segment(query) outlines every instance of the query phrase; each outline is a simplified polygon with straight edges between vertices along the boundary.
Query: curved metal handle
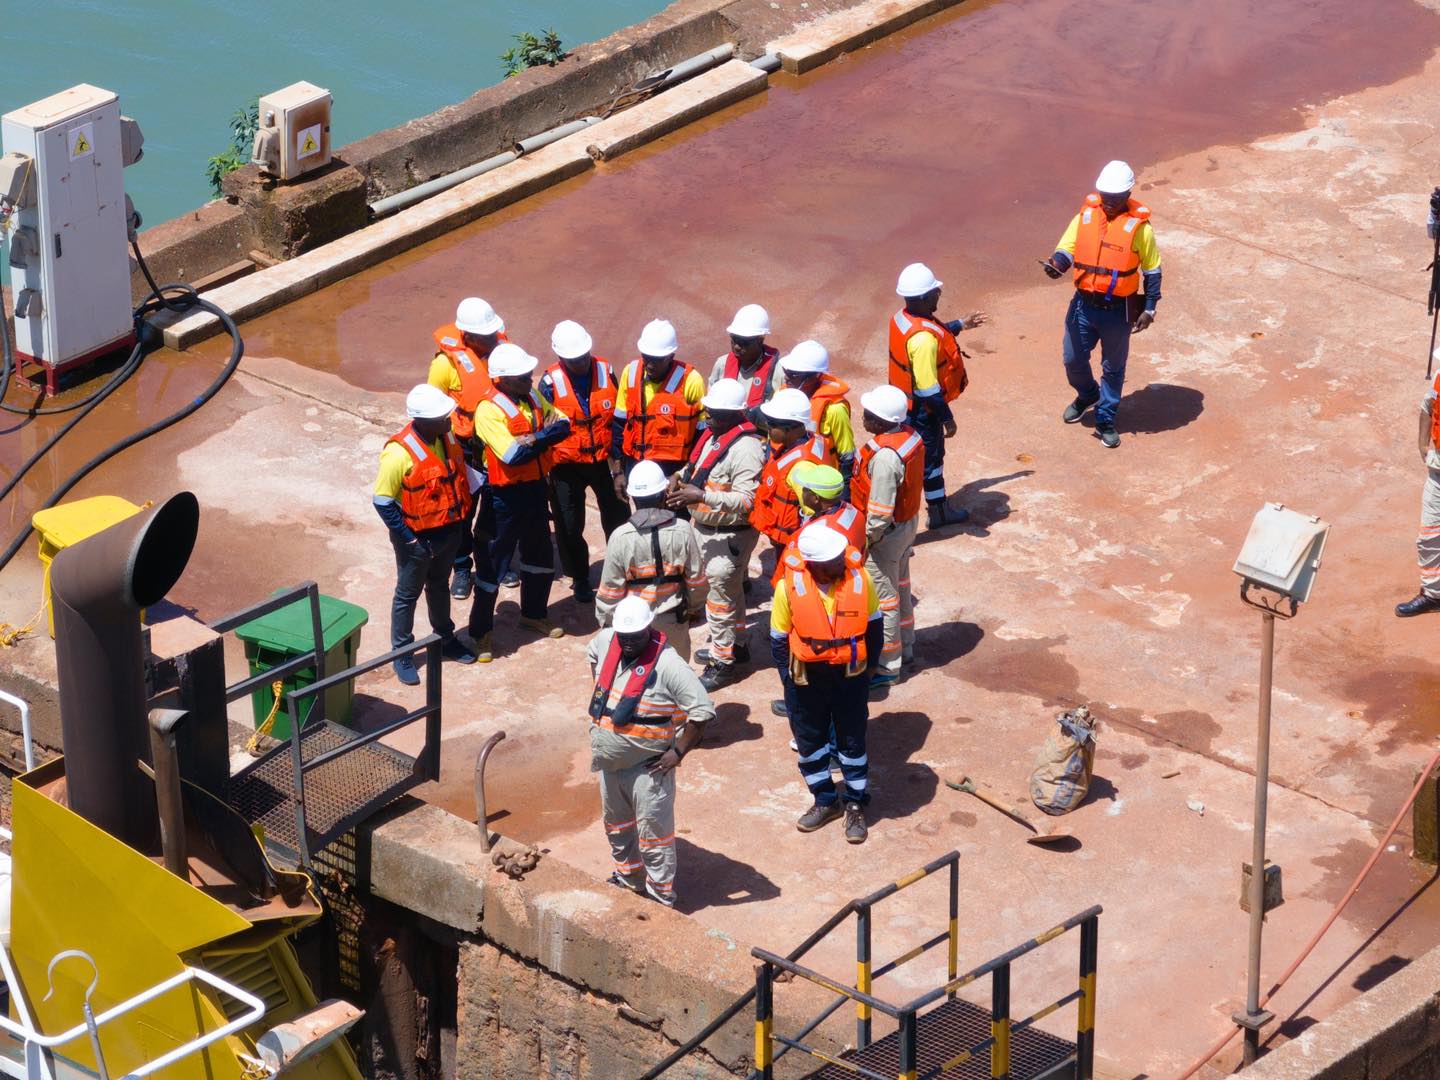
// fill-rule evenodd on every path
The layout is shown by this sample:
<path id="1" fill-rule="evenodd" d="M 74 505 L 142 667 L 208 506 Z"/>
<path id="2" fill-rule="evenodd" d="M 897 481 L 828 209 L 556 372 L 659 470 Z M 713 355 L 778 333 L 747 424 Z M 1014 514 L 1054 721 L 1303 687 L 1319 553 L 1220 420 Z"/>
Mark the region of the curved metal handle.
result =
<path id="1" fill-rule="evenodd" d="M 484 781 L 485 768 L 490 754 L 496 745 L 507 737 L 503 730 L 492 734 L 482 746 L 477 755 L 474 774 L 474 780 L 477 814 L 477 825 L 480 830 L 482 853 L 489 853 L 491 849 L 491 840 L 487 822 L 487 815 Z"/>

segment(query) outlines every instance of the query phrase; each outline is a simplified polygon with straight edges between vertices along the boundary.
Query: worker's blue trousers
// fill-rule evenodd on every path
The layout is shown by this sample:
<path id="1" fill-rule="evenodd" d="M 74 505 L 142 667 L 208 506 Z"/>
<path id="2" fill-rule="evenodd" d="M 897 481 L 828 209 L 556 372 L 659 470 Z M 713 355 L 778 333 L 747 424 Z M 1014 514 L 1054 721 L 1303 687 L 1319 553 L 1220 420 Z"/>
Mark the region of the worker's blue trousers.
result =
<path id="1" fill-rule="evenodd" d="M 1078 292 L 1072 298 L 1066 317 L 1063 356 L 1068 380 L 1080 399 L 1098 402 L 1094 416 L 1097 426 L 1113 425 L 1122 393 L 1131 335 L 1131 326 L 1122 300 L 1111 308 L 1099 308 L 1083 303 Z M 1091 356 L 1097 344 L 1102 348 L 1101 377 L 1098 385 L 1092 371 Z"/>

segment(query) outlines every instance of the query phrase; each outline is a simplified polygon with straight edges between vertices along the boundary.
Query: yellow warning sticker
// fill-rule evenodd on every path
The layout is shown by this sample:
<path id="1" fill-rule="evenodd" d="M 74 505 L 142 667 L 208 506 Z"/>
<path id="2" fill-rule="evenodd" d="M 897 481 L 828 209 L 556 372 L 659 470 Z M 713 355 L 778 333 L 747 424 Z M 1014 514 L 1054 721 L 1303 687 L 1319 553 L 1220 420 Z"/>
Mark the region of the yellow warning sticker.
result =
<path id="1" fill-rule="evenodd" d="M 296 135 L 296 159 L 302 159 L 318 154 L 321 148 L 322 125 L 316 124 L 301 129 Z"/>
<path id="2" fill-rule="evenodd" d="M 69 157 L 72 162 L 93 153 L 94 138 L 93 123 L 85 123 L 69 131 Z"/>

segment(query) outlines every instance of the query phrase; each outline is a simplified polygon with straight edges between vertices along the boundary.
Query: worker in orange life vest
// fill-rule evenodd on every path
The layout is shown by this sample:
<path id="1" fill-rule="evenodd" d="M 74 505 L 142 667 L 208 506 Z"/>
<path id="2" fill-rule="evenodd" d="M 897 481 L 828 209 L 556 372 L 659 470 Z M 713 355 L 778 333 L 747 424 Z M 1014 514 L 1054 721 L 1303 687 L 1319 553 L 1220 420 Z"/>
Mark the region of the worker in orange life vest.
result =
<path id="1" fill-rule="evenodd" d="M 828 350 L 819 342 L 809 340 L 800 342 L 780 360 L 783 385 L 801 391 L 809 400 L 814 431 L 825 440 L 847 485 L 853 470 L 855 443 L 847 395 L 850 386 L 829 371 L 830 361 Z"/>
<path id="2" fill-rule="evenodd" d="M 786 700 L 791 703 L 790 724 L 798 755 L 798 766 L 815 802 L 797 821 L 798 831 L 811 832 L 844 815 L 846 841 L 858 845 L 868 836 L 863 807 L 869 801 L 866 732 L 868 721 L 868 681 L 876 666 L 883 636 L 878 597 L 858 551 L 848 545 L 842 535 L 821 521 L 801 530 L 773 600 L 770 633 L 772 657 L 786 686 Z M 838 756 L 844 783 L 838 792 L 830 771 L 831 754 Z"/>
<path id="3" fill-rule="evenodd" d="M 924 263 L 911 263 L 900 272 L 896 289 L 905 306 L 892 317 L 889 328 L 889 382 L 905 393 L 909 404 L 909 422 L 924 440 L 925 456 L 924 491 L 929 529 L 968 521 L 968 509 L 950 506 L 946 496 L 944 471 L 945 441 L 958 432 L 950 404 L 963 393 L 970 381 L 956 336 L 961 330 L 978 327 L 989 319 L 981 310 L 947 323 L 940 322 L 936 314 L 943 284 Z"/>
<path id="4" fill-rule="evenodd" d="M 700 401 L 705 393 L 705 379 L 695 368 L 676 359 L 678 340 L 673 324 L 660 318 L 646 324 L 636 344 L 641 357 L 626 364 L 619 374 L 609 468 L 618 494 L 624 496 L 625 479 L 631 466 L 642 459 L 656 461 L 668 477 L 683 469 L 697 440 L 702 412 Z"/>
<path id="5" fill-rule="evenodd" d="M 558 411 L 570 420 L 570 435 L 552 448 L 549 474 L 556 543 L 563 572 L 571 577 L 575 600 L 582 604 L 594 603 L 595 594 L 590 582 L 590 553 L 584 537 L 587 489 L 594 494 L 606 538 L 628 518 L 628 508 L 616 493 L 608 468 L 612 437 L 611 427 L 617 395 L 615 373 L 605 358 L 593 356 L 591 335 L 577 321 L 565 320 L 555 326 L 550 344 L 559 362 L 549 368 L 540 381 L 540 392 Z"/>
<path id="6" fill-rule="evenodd" d="M 430 364 L 427 382 L 445 392 L 455 401 L 456 410 L 452 420 L 452 430 L 462 444 L 468 465 L 478 470 L 482 469 L 481 448 L 474 438 L 474 411 L 491 386 L 488 370 L 488 358 L 497 344 L 505 340 L 505 324 L 488 302 L 478 297 L 467 297 L 458 303 L 454 322 L 438 327 L 433 334 L 437 351 Z M 456 553 L 451 581 L 451 595 L 460 601 L 469 598 L 473 586 L 471 538 L 469 527 L 460 548 Z"/>
<path id="7" fill-rule="evenodd" d="M 1116 448 L 1120 442 L 1114 421 L 1122 393 L 1131 334 L 1141 333 L 1153 323 L 1161 292 L 1161 261 L 1150 220 L 1150 210 L 1131 197 L 1136 176 L 1124 161 L 1108 162 L 1096 180 L 1096 191 L 1089 195 L 1065 231 L 1053 254 L 1042 262 L 1046 275 L 1055 280 L 1072 268 L 1075 288 L 1066 316 L 1063 355 L 1068 380 L 1077 395 L 1061 416 L 1065 423 L 1078 423 L 1090 406 L 1095 405 L 1095 431 L 1105 447 Z M 1095 345 L 1102 347 L 1101 378 L 1097 385 L 1090 362 Z"/>
<path id="8" fill-rule="evenodd" d="M 759 408 L 781 384 L 778 369 L 779 351 L 764 340 L 771 331 L 770 317 L 765 308 L 757 304 L 746 304 L 737 311 L 727 330 L 731 345 L 730 351 L 718 358 L 713 366 L 708 385 L 712 386 L 722 378 L 737 380 L 746 387 L 746 407 L 748 420 L 758 427 L 762 426 Z"/>
<path id="9" fill-rule="evenodd" d="M 1401 617 L 1410 617 L 1440 610 L 1440 404 L 1440 373 L 1427 383 L 1426 393 L 1420 405 L 1419 446 L 1422 459 L 1427 467 L 1427 475 L 1422 494 L 1421 525 L 1417 545 L 1421 588 L 1415 597 L 1396 606 L 1395 613 Z M 1440 348 L 1433 353 L 1436 360 L 1440 360 Z"/>
<path id="10" fill-rule="evenodd" d="M 813 431 L 811 403 L 801 391 L 787 387 L 777 392 L 762 408 L 768 435 L 767 459 L 761 474 L 750 516 L 750 524 L 771 540 L 778 563 L 780 552 L 801 527 L 800 498 L 788 482 L 791 470 L 805 462 L 830 465 L 835 460 L 825 439 Z"/>
<path id="11" fill-rule="evenodd" d="M 410 422 L 382 448 L 379 472 L 373 492 L 373 504 L 389 532 L 396 559 L 397 578 L 391 613 L 391 647 L 397 650 L 413 643 L 414 614 L 421 592 L 425 595 L 431 629 L 442 637 L 445 658 L 468 664 L 477 658 L 455 638 L 447 584 L 450 568 L 474 501 L 467 467 L 459 442 L 450 430 L 454 402 L 435 387 L 423 383 L 410 391 L 405 406 Z M 420 680 L 411 657 L 405 656 L 393 662 L 394 673 L 403 684 L 418 685 Z"/>

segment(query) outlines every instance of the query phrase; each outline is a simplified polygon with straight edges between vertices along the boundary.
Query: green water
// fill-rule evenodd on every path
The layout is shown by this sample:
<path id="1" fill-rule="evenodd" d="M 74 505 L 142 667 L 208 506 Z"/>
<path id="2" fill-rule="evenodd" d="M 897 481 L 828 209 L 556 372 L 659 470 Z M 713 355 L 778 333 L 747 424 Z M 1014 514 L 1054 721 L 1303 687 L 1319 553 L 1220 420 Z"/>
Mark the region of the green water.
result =
<path id="1" fill-rule="evenodd" d="M 426 0 L 410 4 L 360 0 L 247 0 L 223 3 L 180 0 L 19 0 L 2 5 L 8 17 L 0 66 L 0 111 L 8 111 L 84 81 L 119 93 L 123 113 L 138 120 L 146 138 L 144 159 L 125 171 L 126 188 L 147 224 L 159 224 L 212 198 L 204 173 L 206 159 L 229 145 L 229 117 L 245 101 L 302 79 L 331 90 L 334 100 L 332 140 L 335 147 L 455 103 L 504 77 L 499 57 L 516 33 L 554 27 L 569 49 L 661 11 L 667 0 Z"/>

